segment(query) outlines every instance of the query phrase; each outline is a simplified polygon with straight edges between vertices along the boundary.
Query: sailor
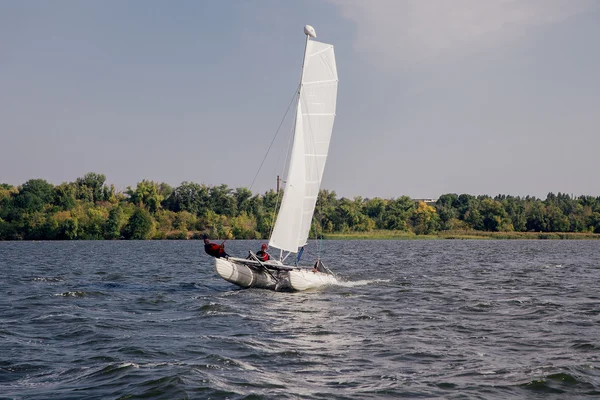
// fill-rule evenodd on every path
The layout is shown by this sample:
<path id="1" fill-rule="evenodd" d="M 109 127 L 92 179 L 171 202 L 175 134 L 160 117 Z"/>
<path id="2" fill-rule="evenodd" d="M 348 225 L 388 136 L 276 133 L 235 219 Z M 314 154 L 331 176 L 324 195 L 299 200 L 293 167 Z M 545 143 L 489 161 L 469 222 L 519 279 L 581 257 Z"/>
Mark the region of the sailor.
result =
<path id="1" fill-rule="evenodd" d="M 256 253 L 257 258 L 261 261 L 266 261 L 270 260 L 270 256 L 267 252 L 267 244 L 263 243 L 261 246 L 261 250 Z"/>
<path id="2" fill-rule="evenodd" d="M 318 258 L 313 267 L 312 272 L 325 272 L 325 268 L 324 268 L 323 264 L 320 259 L 319 260 Z"/>
<path id="3" fill-rule="evenodd" d="M 217 258 L 228 257 L 230 256 L 225 252 L 224 247 L 224 242 L 219 245 L 215 243 L 211 243 L 209 240 L 208 236 L 204 235 L 203 240 L 204 238 L 204 246 L 205 252 L 209 255 Z"/>

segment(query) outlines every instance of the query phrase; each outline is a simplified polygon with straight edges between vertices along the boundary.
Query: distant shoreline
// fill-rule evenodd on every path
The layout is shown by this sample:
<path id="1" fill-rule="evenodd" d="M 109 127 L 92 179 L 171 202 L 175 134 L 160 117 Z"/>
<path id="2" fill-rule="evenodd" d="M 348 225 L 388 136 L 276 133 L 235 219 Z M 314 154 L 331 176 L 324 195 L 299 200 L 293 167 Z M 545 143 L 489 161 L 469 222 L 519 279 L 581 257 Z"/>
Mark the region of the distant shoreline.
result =
<path id="1" fill-rule="evenodd" d="M 255 194 L 248 188 L 231 189 L 225 185 L 215 186 L 186 182 L 175 188 L 164 183 L 142 180 L 135 189 L 130 187 L 124 192 L 118 192 L 113 185 L 107 185 L 103 174 L 89 173 L 73 182 L 65 182 L 56 186 L 42 179 L 31 179 L 17 187 L 0 182 L 0 240 L 108 240 L 131 239 L 135 240 L 162 239 L 178 240 L 199 239 L 206 235 L 211 238 L 259 239 L 271 237 L 282 193 L 271 190 L 263 194 Z M 549 193 L 546 200 L 529 197 L 475 195 L 450 193 L 435 199 L 413 199 L 407 196 L 389 199 L 337 198 L 336 193 L 320 189 L 311 223 L 310 234 L 331 239 L 389 239 L 394 240 L 453 239 L 600 239 L 600 197 L 586 196 L 573 197 L 563 193 Z"/>
<path id="2" fill-rule="evenodd" d="M 536 240 L 596 240 L 600 239 L 600 234 L 591 233 L 555 232 L 496 232 L 474 231 L 442 231 L 434 234 L 424 235 L 417 235 L 410 232 L 398 231 L 376 231 L 367 233 L 338 233 L 324 234 L 322 238 L 330 240 L 428 240 L 465 239 L 488 240 L 494 239 L 509 240 L 521 239 Z"/>
<path id="3" fill-rule="evenodd" d="M 417 235 L 411 232 L 399 231 L 374 231 L 365 233 L 356 232 L 352 233 L 334 233 L 324 234 L 322 239 L 327 240 L 388 240 L 392 241 L 409 240 L 524 240 L 600 240 L 600 234 L 590 233 L 556 232 L 491 232 L 469 231 L 445 231 L 434 234 L 422 235 Z M 26 242 L 49 241 L 122 241 L 139 240 L 137 239 L 122 239 L 34 239 L 0 240 L 0 242 Z M 171 235 L 166 237 L 146 239 L 148 241 L 167 241 L 200 240 L 202 236 L 197 232 L 191 232 L 186 235 Z M 232 239 L 226 241 L 247 240 L 265 241 L 267 239 Z M 223 240 L 215 237 L 215 241 Z"/>

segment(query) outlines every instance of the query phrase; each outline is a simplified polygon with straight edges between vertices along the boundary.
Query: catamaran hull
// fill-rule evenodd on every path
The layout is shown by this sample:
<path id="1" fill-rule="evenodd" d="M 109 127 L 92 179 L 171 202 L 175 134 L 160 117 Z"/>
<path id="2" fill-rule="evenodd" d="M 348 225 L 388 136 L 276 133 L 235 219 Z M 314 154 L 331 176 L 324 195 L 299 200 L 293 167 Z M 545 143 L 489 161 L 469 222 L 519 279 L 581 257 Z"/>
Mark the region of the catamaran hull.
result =
<path id="1" fill-rule="evenodd" d="M 258 288 L 262 288 L 275 290 L 277 283 L 276 279 L 263 270 L 262 271 L 257 268 L 251 267 L 242 263 L 235 262 L 222 258 L 216 258 L 216 271 L 225 280 L 245 288 L 253 287 Z"/>
<path id="2" fill-rule="evenodd" d="M 289 276 L 290 286 L 297 291 L 301 291 L 318 288 L 323 286 L 335 284 L 339 281 L 332 275 L 320 272 L 314 272 L 309 269 L 298 269 L 289 271 Z"/>
<path id="3" fill-rule="evenodd" d="M 280 270 L 277 266 L 269 266 L 268 270 L 263 267 L 223 258 L 216 258 L 215 267 L 218 274 L 227 281 L 244 288 L 260 288 L 278 291 L 302 291 L 336 283 L 337 281 L 332 275 L 301 268 L 294 268 L 282 266 Z"/>

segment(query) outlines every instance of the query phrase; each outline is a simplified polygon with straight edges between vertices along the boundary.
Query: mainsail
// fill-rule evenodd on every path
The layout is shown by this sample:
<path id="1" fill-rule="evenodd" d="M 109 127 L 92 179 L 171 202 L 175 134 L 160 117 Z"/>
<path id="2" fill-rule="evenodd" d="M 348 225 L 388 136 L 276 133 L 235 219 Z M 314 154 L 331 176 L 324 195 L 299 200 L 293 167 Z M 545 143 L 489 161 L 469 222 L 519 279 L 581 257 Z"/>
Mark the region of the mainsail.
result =
<path id="1" fill-rule="evenodd" d="M 294 136 L 283 199 L 269 243 L 271 247 L 295 253 L 298 249 L 306 244 L 328 153 L 329 145 L 335 117 L 338 79 L 333 45 L 311 40 L 307 37 L 306 49 L 298 99 Z"/>

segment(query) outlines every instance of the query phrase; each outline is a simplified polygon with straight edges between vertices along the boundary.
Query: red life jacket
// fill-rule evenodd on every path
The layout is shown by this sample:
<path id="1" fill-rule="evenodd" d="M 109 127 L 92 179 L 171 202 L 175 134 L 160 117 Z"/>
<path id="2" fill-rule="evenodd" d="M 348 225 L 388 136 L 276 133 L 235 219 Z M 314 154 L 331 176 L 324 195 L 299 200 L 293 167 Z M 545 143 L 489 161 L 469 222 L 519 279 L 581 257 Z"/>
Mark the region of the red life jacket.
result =
<path id="1" fill-rule="evenodd" d="M 219 258 L 219 257 L 223 257 L 225 255 L 224 246 L 213 243 L 204 244 L 205 252 L 211 256 Z"/>
<path id="2" fill-rule="evenodd" d="M 262 261 L 267 261 L 270 259 L 270 255 L 266 252 L 261 250 L 256 253 L 257 258 Z"/>

